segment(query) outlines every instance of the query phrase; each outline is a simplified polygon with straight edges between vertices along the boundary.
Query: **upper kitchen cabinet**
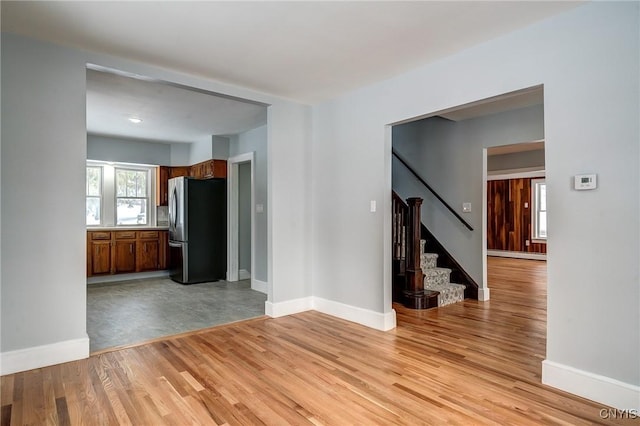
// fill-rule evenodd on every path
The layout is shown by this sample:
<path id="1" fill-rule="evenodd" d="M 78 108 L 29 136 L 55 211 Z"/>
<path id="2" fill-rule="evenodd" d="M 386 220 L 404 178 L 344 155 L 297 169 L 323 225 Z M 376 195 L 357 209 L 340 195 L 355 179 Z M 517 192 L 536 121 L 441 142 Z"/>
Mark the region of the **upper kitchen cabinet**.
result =
<path id="1" fill-rule="evenodd" d="M 216 160 L 212 159 L 198 163 L 192 166 L 191 167 L 191 176 L 202 179 L 211 178 L 226 178 L 227 164 L 226 160 Z"/>
<path id="2" fill-rule="evenodd" d="M 168 182 L 170 170 L 170 167 L 164 166 L 159 166 L 156 170 L 156 204 L 159 206 L 168 206 Z"/>
<path id="3" fill-rule="evenodd" d="M 178 166 L 176 167 L 170 167 L 169 170 L 169 178 L 173 178 L 183 176 L 191 176 L 191 167 L 189 166 Z"/>
<path id="4" fill-rule="evenodd" d="M 217 160 L 211 159 L 189 166 L 175 166 L 177 167 L 161 166 L 157 167 L 156 172 L 156 204 L 159 206 L 168 206 L 168 179 L 183 176 L 189 176 L 201 179 L 214 178 L 227 178 L 227 161 L 223 160 Z"/>

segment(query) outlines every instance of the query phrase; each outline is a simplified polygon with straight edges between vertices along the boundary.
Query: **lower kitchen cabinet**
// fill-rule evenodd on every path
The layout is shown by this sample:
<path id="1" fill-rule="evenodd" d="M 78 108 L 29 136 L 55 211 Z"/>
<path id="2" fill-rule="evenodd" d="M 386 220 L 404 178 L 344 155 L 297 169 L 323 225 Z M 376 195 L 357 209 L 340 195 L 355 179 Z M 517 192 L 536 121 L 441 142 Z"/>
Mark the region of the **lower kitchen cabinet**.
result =
<path id="1" fill-rule="evenodd" d="M 115 242 L 114 273 L 128 273 L 136 271 L 136 241 L 124 240 L 116 240 Z"/>
<path id="2" fill-rule="evenodd" d="M 87 272 L 89 276 L 94 275 L 110 274 L 112 261 L 111 252 L 111 245 L 110 241 L 88 241 Z"/>
<path id="3" fill-rule="evenodd" d="M 137 272 L 153 270 L 158 270 L 160 266 L 159 261 L 159 248 L 160 242 L 159 235 L 159 231 L 140 231 L 138 234 L 138 253 Z"/>
<path id="4" fill-rule="evenodd" d="M 110 274 L 112 270 L 112 246 L 111 242 L 112 234 L 111 232 L 104 232 L 91 232 L 87 234 L 87 275 L 97 275 Z"/>
<path id="5" fill-rule="evenodd" d="M 160 270 L 166 269 L 168 264 L 167 260 L 168 248 L 168 232 L 157 230 L 128 230 L 126 231 L 87 231 L 87 276 L 138 272 Z"/>

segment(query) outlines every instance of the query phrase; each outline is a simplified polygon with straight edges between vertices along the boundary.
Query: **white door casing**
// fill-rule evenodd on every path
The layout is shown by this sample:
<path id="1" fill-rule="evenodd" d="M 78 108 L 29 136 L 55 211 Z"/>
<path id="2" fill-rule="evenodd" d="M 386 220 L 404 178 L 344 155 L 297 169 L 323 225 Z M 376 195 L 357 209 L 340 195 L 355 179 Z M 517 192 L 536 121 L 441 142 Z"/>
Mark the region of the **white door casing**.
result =
<path id="1" fill-rule="evenodd" d="M 251 170 L 251 285 L 254 289 L 255 273 L 255 152 L 249 152 L 232 157 L 227 160 L 227 197 L 228 213 L 227 242 L 227 281 L 232 282 L 238 281 L 239 277 L 239 225 L 238 221 L 239 207 L 239 188 L 238 184 L 239 170 L 239 164 L 249 162 Z"/>

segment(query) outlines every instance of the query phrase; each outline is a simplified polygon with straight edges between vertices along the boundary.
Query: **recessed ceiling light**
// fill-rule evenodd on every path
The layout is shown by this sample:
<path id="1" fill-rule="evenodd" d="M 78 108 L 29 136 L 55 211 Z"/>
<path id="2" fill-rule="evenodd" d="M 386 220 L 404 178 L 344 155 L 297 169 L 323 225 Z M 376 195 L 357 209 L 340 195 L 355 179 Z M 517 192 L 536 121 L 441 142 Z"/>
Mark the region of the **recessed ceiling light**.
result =
<path id="1" fill-rule="evenodd" d="M 131 117 L 127 119 L 129 120 L 129 121 L 133 123 L 138 124 L 142 122 L 143 121 L 139 118 L 135 117 Z"/>

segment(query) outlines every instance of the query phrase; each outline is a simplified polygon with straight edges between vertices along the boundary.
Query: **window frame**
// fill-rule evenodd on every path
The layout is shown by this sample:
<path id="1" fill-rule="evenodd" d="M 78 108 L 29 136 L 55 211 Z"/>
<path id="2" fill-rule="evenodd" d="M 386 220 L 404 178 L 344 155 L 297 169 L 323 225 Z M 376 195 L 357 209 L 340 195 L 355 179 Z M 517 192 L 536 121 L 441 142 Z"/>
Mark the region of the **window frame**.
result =
<path id="1" fill-rule="evenodd" d="M 86 226 L 98 226 L 102 225 L 103 221 L 104 213 L 104 170 L 101 166 L 93 164 L 86 164 L 85 173 L 85 185 L 86 189 L 85 194 L 85 207 L 86 205 L 86 201 L 90 198 L 97 198 L 99 201 L 99 219 L 98 223 L 88 224 L 85 219 Z M 99 195 L 88 195 L 89 187 L 88 183 L 89 169 L 97 169 L 99 172 Z"/>
<path id="2" fill-rule="evenodd" d="M 118 162 L 111 162 L 96 160 L 86 160 L 86 167 L 97 167 L 101 168 L 101 176 L 102 180 L 101 193 L 102 198 L 101 203 L 101 219 L 100 224 L 87 224 L 85 219 L 85 224 L 87 228 L 136 228 L 153 227 L 157 226 L 156 200 L 157 170 L 159 166 L 147 164 Z M 146 197 L 117 197 L 116 178 L 116 169 L 123 169 L 146 172 L 147 180 Z M 146 223 L 134 224 L 117 224 L 117 208 L 118 198 L 136 198 L 141 199 L 146 198 Z"/>
<path id="3" fill-rule="evenodd" d="M 540 235 L 540 213 L 544 212 L 547 216 L 547 211 L 546 206 L 547 202 L 546 198 L 546 178 L 531 179 L 531 195 L 532 193 L 531 202 L 532 206 L 531 211 L 531 220 L 532 242 L 537 243 L 546 243 L 548 236 L 548 229 L 546 230 L 545 235 Z M 545 192 L 544 211 L 541 207 L 542 204 L 540 200 L 540 186 L 544 184 Z M 548 219 L 547 222 L 547 228 L 548 226 Z"/>
<path id="4" fill-rule="evenodd" d="M 114 221 L 116 226 L 149 226 L 150 219 L 149 214 L 151 206 L 151 194 L 156 192 L 150 190 L 151 184 L 151 174 L 149 169 L 132 166 L 131 167 L 120 164 L 114 166 Z M 145 189 L 146 194 L 144 197 L 136 196 L 118 196 L 118 171 L 133 172 L 141 172 L 146 174 L 146 180 Z M 119 223 L 118 213 L 117 209 L 119 200 L 144 200 L 145 204 L 145 215 L 146 221 L 143 223 L 138 223 L 135 225 Z"/>

